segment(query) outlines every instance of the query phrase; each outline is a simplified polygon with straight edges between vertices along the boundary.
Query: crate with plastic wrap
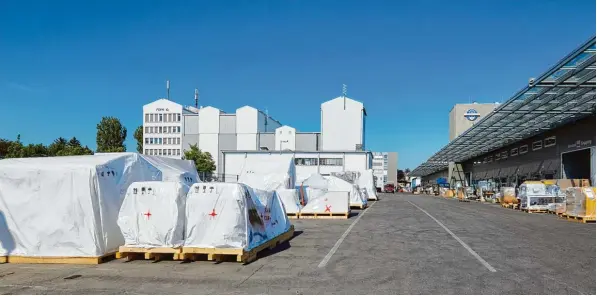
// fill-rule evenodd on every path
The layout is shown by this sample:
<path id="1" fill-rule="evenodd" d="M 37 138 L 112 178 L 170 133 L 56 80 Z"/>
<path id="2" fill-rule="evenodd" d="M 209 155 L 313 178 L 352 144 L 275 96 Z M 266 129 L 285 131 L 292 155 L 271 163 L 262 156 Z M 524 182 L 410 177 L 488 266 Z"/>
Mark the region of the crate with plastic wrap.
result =
<path id="1" fill-rule="evenodd" d="M 596 204 L 595 200 L 596 196 L 595 187 L 570 187 L 566 189 L 566 203 L 564 216 L 569 217 L 573 217 L 586 218 L 590 220 L 594 220 L 596 215 Z"/>

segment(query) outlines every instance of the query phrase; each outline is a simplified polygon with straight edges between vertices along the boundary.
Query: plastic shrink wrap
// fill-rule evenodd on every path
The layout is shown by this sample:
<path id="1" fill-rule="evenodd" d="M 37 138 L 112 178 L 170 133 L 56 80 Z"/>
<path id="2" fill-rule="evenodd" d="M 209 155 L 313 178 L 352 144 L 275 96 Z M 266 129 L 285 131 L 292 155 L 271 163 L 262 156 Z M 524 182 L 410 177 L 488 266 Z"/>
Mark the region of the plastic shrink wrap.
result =
<path id="1" fill-rule="evenodd" d="M 162 172 L 140 155 L 135 153 L 116 153 L 84 156 L 50 157 L 0 160 L 0 219 L 6 221 L 0 221 L 0 240 L 0 255 L 36 256 L 97 257 L 115 250 L 125 242 L 117 223 L 118 214 L 127 189 L 131 183 L 138 181 L 162 180 Z"/>
<path id="2" fill-rule="evenodd" d="M 204 183 L 192 185 L 187 196 L 185 238 L 184 246 L 189 247 L 216 248 L 230 248 L 250 250 L 271 239 L 281 234 L 282 230 L 286 231 L 291 228 L 281 203 L 275 194 L 270 197 L 257 197 L 252 189 L 244 184 L 230 183 Z M 266 203 L 261 200 L 270 200 L 267 212 L 265 210 Z M 276 217 L 273 221 L 271 217 Z"/>
<path id="3" fill-rule="evenodd" d="M 565 212 L 567 215 L 581 217 L 595 217 L 596 211 L 596 207 L 595 198 L 596 196 L 595 187 L 569 187 L 566 191 L 566 201 Z"/>
<path id="4" fill-rule="evenodd" d="M 282 202 L 287 213 L 294 214 L 299 213 L 302 206 L 301 207 L 299 196 L 299 190 L 295 189 L 279 189 L 275 191 Z"/>
<path id="5" fill-rule="evenodd" d="M 309 203 L 301 209 L 301 213 L 350 213 L 350 208 L 348 192 L 344 191 L 330 191 L 328 192 L 323 192 L 323 194 L 314 195 L 310 198 Z"/>
<path id="6" fill-rule="evenodd" d="M 362 191 L 366 192 L 366 196 L 365 196 L 367 199 L 376 200 L 378 199 L 377 192 L 375 185 L 374 180 L 373 170 L 369 169 L 361 173 L 360 177 L 357 180 L 357 184 L 361 189 Z"/>
<path id="7" fill-rule="evenodd" d="M 514 204 L 518 203 L 518 201 L 516 197 L 516 191 L 515 187 L 502 187 L 500 191 L 501 192 L 501 196 L 500 196 L 502 205 L 503 204 L 510 204 L 510 203 Z"/>
<path id="8" fill-rule="evenodd" d="M 350 183 L 344 180 L 334 176 L 330 176 L 326 179 L 328 180 L 327 188 L 328 192 L 337 191 L 349 192 L 350 206 L 359 206 L 359 207 L 367 205 L 367 198 L 362 195 L 358 186 Z"/>
<path id="9" fill-rule="evenodd" d="M 553 197 L 552 195 L 548 194 L 545 184 L 541 182 L 537 181 L 526 181 L 520 186 L 519 191 L 519 196 L 521 205 L 521 209 L 538 210 L 548 210 L 548 204 L 552 201 Z"/>
<path id="10" fill-rule="evenodd" d="M 124 237 L 126 246 L 147 248 L 156 247 L 180 247 L 184 240 L 185 202 L 189 186 L 179 182 L 168 182 L 154 181 L 152 182 L 135 182 L 129 186 L 120 210 L 117 222 Z"/>
<path id="11" fill-rule="evenodd" d="M 295 179 L 296 177 L 294 159 L 293 155 L 277 154 L 268 155 L 254 154 L 248 154 L 242 167 L 238 182 L 245 184 L 252 188 L 261 190 L 274 191 L 278 189 L 291 189 L 295 187 Z"/>

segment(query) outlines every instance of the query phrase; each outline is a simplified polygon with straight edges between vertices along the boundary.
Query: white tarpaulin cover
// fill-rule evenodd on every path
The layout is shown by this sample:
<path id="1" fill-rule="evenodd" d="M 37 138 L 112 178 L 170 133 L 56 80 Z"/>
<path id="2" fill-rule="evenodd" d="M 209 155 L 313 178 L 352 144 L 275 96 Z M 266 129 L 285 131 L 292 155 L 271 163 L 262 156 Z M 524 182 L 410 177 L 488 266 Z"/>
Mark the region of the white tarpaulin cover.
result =
<path id="1" fill-rule="evenodd" d="M 304 186 L 302 187 L 307 187 L 315 189 L 328 189 L 329 185 L 328 184 L 328 180 L 323 177 L 322 175 L 315 173 L 310 176 L 303 181 L 300 185 Z"/>
<path id="2" fill-rule="evenodd" d="M 297 189 L 277 189 L 276 192 L 278 196 L 284 205 L 286 212 L 286 213 L 290 213 L 295 214 L 300 212 L 301 207 L 299 197 L 299 193 Z"/>
<path id="3" fill-rule="evenodd" d="M 345 191 L 349 192 L 350 205 L 353 206 L 363 205 L 363 206 L 367 205 L 367 201 L 366 197 L 363 197 L 360 191 L 358 186 L 350 183 L 344 180 L 334 176 L 327 177 L 328 183 L 328 191 Z"/>
<path id="4" fill-rule="evenodd" d="M 191 247 L 216 248 L 241 248 L 247 250 L 252 249 L 288 230 L 290 225 L 282 204 L 275 193 L 259 191 L 259 196 L 248 186 L 238 183 L 202 183 L 191 186 L 187 196 L 185 238 L 184 246 Z"/>
<path id="5" fill-rule="evenodd" d="M 301 209 L 301 213 L 349 213 L 350 209 L 348 192 L 342 191 L 330 192 L 317 196 L 310 198 L 308 203 Z"/>
<path id="6" fill-rule="evenodd" d="M 195 167 L 195 163 L 191 160 L 183 160 L 157 156 L 153 156 L 141 154 L 136 154 L 140 157 L 147 161 L 155 167 L 161 172 L 161 177 L 157 179 L 164 181 L 177 181 L 188 185 L 189 186 L 200 181 L 197 171 Z M 96 153 L 96 155 L 131 155 L 137 153 L 127 152 L 121 153 Z"/>
<path id="7" fill-rule="evenodd" d="M 128 189 L 120 210 L 117 222 L 124 237 L 126 246 L 147 248 L 156 247 L 177 247 L 182 245 L 184 240 L 185 208 L 186 197 L 189 187 L 180 182 L 149 181 L 151 182 L 136 182 L 130 185 Z"/>
<path id="8" fill-rule="evenodd" d="M 158 181 L 162 179 L 162 172 L 139 154 L 133 153 L 99 154 L 98 155 L 13 159 L 0 160 L 0 255 L 39 256 L 60 256 L 79 257 L 100 256 L 116 249 L 125 242 L 117 223 L 118 214 L 127 189 L 131 183 L 138 181 Z"/>
<path id="9" fill-rule="evenodd" d="M 378 199 L 376 190 L 374 180 L 373 170 L 369 169 L 361 173 L 359 178 L 358 178 L 356 183 L 362 191 L 366 192 L 366 198 L 369 199 L 377 200 Z"/>
<path id="10" fill-rule="evenodd" d="M 290 189 L 294 188 L 295 180 L 295 173 L 294 156 L 285 154 L 251 154 L 247 154 L 241 170 L 238 182 L 245 184 L 252 188 L 262 190 L 273 191 L 279 189 Z"/>

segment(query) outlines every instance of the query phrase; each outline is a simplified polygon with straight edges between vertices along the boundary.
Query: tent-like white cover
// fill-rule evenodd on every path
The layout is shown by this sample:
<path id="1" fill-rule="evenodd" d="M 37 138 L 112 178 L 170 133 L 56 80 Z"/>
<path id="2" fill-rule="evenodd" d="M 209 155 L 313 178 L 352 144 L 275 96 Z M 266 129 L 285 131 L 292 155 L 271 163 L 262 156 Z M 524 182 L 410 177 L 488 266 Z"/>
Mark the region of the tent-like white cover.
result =
<path id="1" fill-rule="evenodd" d="M 328 191 L 345 191 L 349 192 L 350 206 L 363 206 L 367 205 L 367 198 L 362 195 L 358 186 L 350 183 L 344 180 L 334 176 L 327 177 L 328 183 Z"/>
<path id="2" fill-rule="evenodd" d="M 161 177 L 157 178 L 162 181 L 177 181 L 188 185 L 189 186 L 200 181 L 198 173 L 192 160 L 183 160 L 157 156 L 153 156 L 141 154 L 136 154 L 157 168 L 161 173 Z M 132 155 L 137 153 L 127 152 L 120 153 L 97 153 L 94 155 Z"/>
<path id="3" fill-rule="evenodd" d="M 239 248 L 250 250 L 288 230 L 290 225 L 282 204 L 275 194 L 265 191 L 256 192 L 246 185 L 238 183 L 200 183 L 192 186 L 187 196 L 185 238 L 184 246 L 189 247 L 216 248 Z"/>
<path id="4" fill-rule="evenodd" d="M 285 154 L 247 154 L 245 161 L 242 167 L 238 182 L 245 184 L 252 188 L 261 190 L 274 191 L 278 189 L 290 189 L 294 188 L 295 180 L 295 173 L 294 156 Z"/>
<path id="5" fill-rule="evenodd" d="M 117 223 L 118 214 L 128 186 L 137 181 L 162 181 L 163 172 L 137 153 L 110 153 L 96 155 L 14 159 L 0 160 L 0 256 L 10 255 L 27 256 L 50 256 L 89 257 L 100 256 L 115 250 L 125 242 Z"/>
<path id="6" fill-rule="evenodd" d="M 124 237 L 126 246 L 147 248 L 156 247 L 177 247 L 182 245 L 184 241 L 185 209 L 185 202 L 189 187 L 181 182 L 148 181 L 150 182 L 135 182 L 129 186 L 118 216 L 117 222 Z"/>
<path id="7" fill-rule="evenodd" d="M 371 199 L 376 200 L 378 199 L 377 195 L 377 191 L 375 187 L 374 179 L 373 170 L 369 169 L 370 170 L 362 171 L 360 175 L 356 182 L 356 183 L 362 191 L 366 192 L 367 196 L 366 195 L 367 199 Z"/>

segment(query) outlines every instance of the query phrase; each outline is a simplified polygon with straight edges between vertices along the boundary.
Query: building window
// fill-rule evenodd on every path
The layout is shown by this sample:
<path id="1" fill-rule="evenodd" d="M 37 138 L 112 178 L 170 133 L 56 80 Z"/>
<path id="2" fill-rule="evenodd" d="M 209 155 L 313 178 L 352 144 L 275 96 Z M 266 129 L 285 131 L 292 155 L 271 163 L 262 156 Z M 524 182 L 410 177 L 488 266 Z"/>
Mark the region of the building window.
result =
<path id="1" fill-rule="evenodd" d="M 532 143 L 532 150 L 534 151 L 542 149 L 542 144 L 543 144 L 542 140 L 538 140 L 540 141 L 536 141 Z"/>
<path id="2" fill-rule="evenodd" d="M 144 129 L 146 134 L 150 132 L 149 131 L 150 127 L 145 127 L 145 129 Z"/>
<path id="3" fill-rule="evenodd" d="M 145 142 L 144 140 L 145 144 L 149 144 L 149 138 L 145 138 Z"/>
<path id="4" fill-rule="evenodd" d="M 319 163 L 318 162 L 317 158 L 295 158 L 295 165 L 310 166 L 315 166 Z"/>
<path id="5" fill-rule="evenodd" d="M 145 114 L 145 122 L 149 122 L 149 114 Z"/>
<path id="6" fill-rule="evenodd" d="M 172 141 L 173 138 L 168 138 L 168 143 L 169 145 L 173 144 Z"/>
<path id="7" fill-rule="evenodd" d="M 172 133 L 172 128 L 173 127 L 169 126 L 166 128 L 168 129 L 167 133 L 170 133 L 168 134 Z"/>
<path id="8" fill-rule="evenodd" d="M 500 160 L 501 153 L 500 155 L 500 153 L 496 153 L 498 154 L 495 154 L 495 159 L 496 161 Z"/>
<path id="9" fill-rule="evenodd" d="M 342 166 L 343 164 L 343 159 L 341 158 L 321 158 L 320 161 L 320 165 L 329 166 Z"/>
<path id="10" fill-rule="evenodd" d="M 556 137 L 554 136 L 550 137 L 548 137 L 544 139 L 544 147 L 548 147 L 555 146 L 556 144 Z"/>
<path id="11" fill-rule="evenodd" d="M 503 151 L 501 154 L 501 159 L 507 159 L 508 157 L 508 151 Z"/>
<path id="12" fill-rule="evenodd" d="M 517 156 L 518 154 L 518 148 L 512 148 L 510 152 L 510 156 Z"/>
<path id="13" fill-rule="evenodd" d="M 177 155 L 180 156 L 181 154 L 181 150 L 179 149 L 177 149 Z"/>
<path id="14" fill-rule="evenodd" d="M 181 130 L 180 126 L 177 126 L 176 128 L 178 134 L 179 132 L 180 134 Z"/>
<path id="15" fill-rule="evenodd" d="M 519 150 L 519 154 L 522 155 L 527 153 L 528 151 L 528 145 L 522 145 L 524 146 L 520 146 Z"/>
<path id="16" fill-rule="evenodd" d="M 180 122 L 181 120 L 181 114 L 177 114 L 177 122 Z"/>
<path id="17" fill-rule="evenodd" d="M 177 143 L 175 144 L 179 145 L 180 144 L 180 140 L 182 139 L 178 138 L 176 139 Z"/>
<path id="18" fill-rule="evenodd" d="M 167 122 L 172 122 L 172 114 L 170 113 L 168 114 L 167 115 Z"/>
<path id="19" fill-rule="evenodd" d="M 147 154 L 145 155 L 149 154 L 149 149 L 145 149 L 145 153 L 143 154 Z"/>
<path id="20" fill-rule="evenodd" d="M 158 114 L 158 122 L 163 122 L 163 114 L 159 113 L 161 114 Z"/>

